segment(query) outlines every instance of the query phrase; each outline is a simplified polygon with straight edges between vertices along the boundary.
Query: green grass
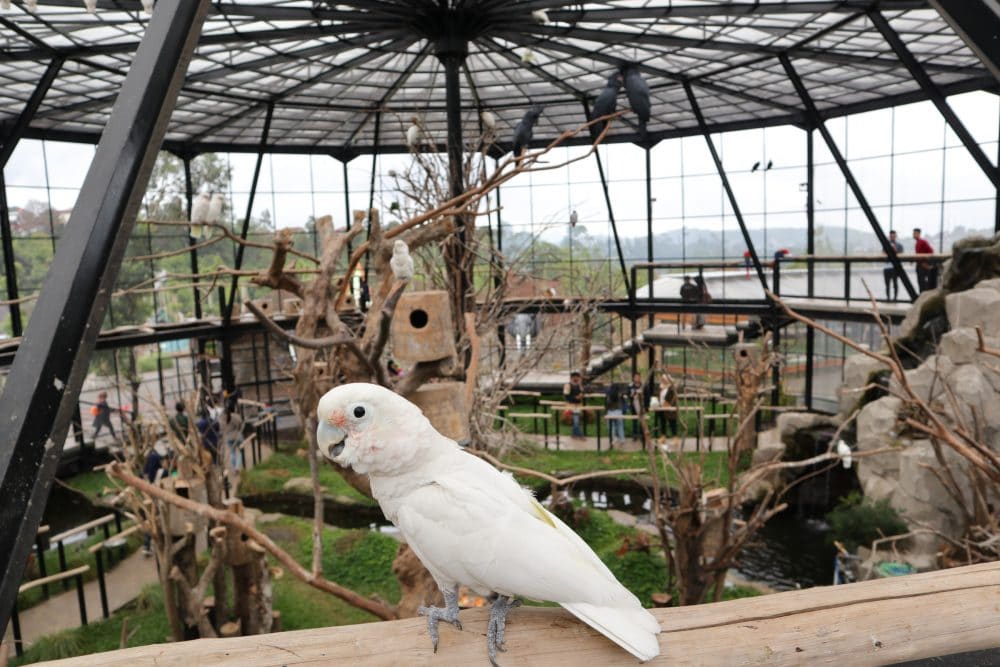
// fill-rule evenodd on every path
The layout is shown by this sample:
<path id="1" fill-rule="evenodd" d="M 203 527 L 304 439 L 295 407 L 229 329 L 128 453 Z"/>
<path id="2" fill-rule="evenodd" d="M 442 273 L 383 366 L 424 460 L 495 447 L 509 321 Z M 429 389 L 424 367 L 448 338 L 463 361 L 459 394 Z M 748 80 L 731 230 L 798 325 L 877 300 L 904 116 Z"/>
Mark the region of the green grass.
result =
<path id="1" fill-rule="evenodd" d="M 79 474 L 65 480 L 64 483 L 85 495 L 91 503 L 97 504 L 105 495 L 116 494 L 118 491 L 115 486 L 104 471 L 96 471 L 96 470 Z"/>
<path id="2" fill-rule="evenodd" d="M 504 462 L 514 465 L 561 476 L 604 470 L 648 467 L 648 455 L 644 452 L 607 451 L 599 453 L 591 451 L 556 451 L 552 449 L 531 448 L 508 457 Z M 703 460 L 703 479 L 717 481 L 719 485 L 724 485 L 728 478 L 726 471 L 726 454 L 722 452 L 712 452 L 698 453 L 691 452 L 678 455 L 687 460 Z M 537 478 L 516 475 L 522 484 L 538 485 Z M 675 482 L 674 473 L 670 470 L 667 480 L 670 484 Z"/>
<path id="3" fill-rule="evenodd" d="M 110 619 L 92 622 L 87 626 L 57 633 L 37 641 L 15 665 L 118 649 L 122 621 L 129 618 L 129 631 L 139 628 L 127 646 L 137 646 L 168 641 L 170 631 L 163 606 L 162 591 L 157 583 L 146 587 L 136 600 L 112 614 Z M 324 533 L 323 571 L 327 577 L 366 596 L 375 594 L 392 603 L 398 602 L 400 595 L 398 583 L 390 568 L 399 543 L 389 536 L 364 530 L 346 530 L 327 528 Z M 378 620 L 371 615 L 312 587 L 287 574 L 274 581 L 274 608 L 280 611 L 282 629 L 293 630 L 368 622 Z M 309 564 L 311 556 L 311 526 L 309 521 L 290 517 L 283 517 L 277 521 L 262 523 L 258 527 L 304 564 Z"/>
<path id="4" fill-rule="evenodd" d="M 282 452 L 276 452 L 267 459 L 251 469 L 244 472 L 240 484 L 240 493 L 245 496 L 280 492 L 283 486 L 290 478 L 310 476 L 308 460 L 304 457 Z M 361 504 L 371 505 L 375 502 L 352 487 L 328 464 L 321 462 L 320 469 L 320 482 L 327 496 L 343 496 Z"/>

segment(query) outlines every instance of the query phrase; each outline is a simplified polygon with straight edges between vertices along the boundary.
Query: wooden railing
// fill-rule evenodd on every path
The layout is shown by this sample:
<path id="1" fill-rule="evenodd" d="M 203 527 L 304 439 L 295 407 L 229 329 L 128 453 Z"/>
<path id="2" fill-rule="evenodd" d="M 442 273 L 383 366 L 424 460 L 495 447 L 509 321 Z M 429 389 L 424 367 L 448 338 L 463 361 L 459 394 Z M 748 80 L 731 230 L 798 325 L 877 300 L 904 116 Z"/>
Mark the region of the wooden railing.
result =
<path id="1" fill-rule="evenodd" d="M 1000 647 L 1000 563 L 991 563 L 894 578 L 803 590 L 696 606 L 650 610 L 661 623 L 661 655 L 645 665 L 681 666 L 778 665 L 810 665 L 833 664 L 862 667 Z M 382 665 L 487 665 L 485 636 L 489 613 L 485 608 L 461 611 L 462 632 L 443 624 L 437 653 L 432 652 L 425 618 L 277 633 L 259 636 L 201 640 L 133 648 L 50 663 L 61 667 L 212 664 L 237 666 L 345 664 Z M 628 654 L 561 609 L 522 607 L 510 615 L 506 636 L 507 652 L 498 658 L 501 666 L 571 664 L 578 667 L 639 664 Z"/>

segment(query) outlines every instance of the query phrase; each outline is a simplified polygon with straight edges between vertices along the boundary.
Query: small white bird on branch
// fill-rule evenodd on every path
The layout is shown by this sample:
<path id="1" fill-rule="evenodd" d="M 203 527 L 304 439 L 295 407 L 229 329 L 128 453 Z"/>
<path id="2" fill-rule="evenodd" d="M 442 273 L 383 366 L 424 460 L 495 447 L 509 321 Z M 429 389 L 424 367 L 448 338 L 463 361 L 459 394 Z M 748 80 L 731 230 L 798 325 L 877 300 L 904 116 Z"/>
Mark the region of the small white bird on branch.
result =
<path id="1" fill-rule="evenodd" d="M 5 10 L 9 10 L 11 6 L 11 1 L 9 0 L 0 0 L 0 9 Z"/>
<path id="2" fill-rule="evenodd" d="M 204 234 L 204 229 L 203 225 L 208 221 L 208 216 L 211 203 L 211 195 L 202 191 L 195 199 L 192 205 L 190 220 L 190 235 L 195 238 L 201 238 Z"/>
<path id="3" fill-rule="evenodd" d="M 225 196 L 221 193 L 214 193 L 211 198 L 204 222 L 211 224 L 219 224 L 222 220 L 222 216 L 225 200 Z"/>
<path id="4" fill-rule="evenodd" d="M 549 18 L 545 9 L 539 9 L 532 11 L 532 17 L 535 22 L 543 25 L 549 22 Z"/>
<path id="5" fill-rule="evenodd" d="M 411 124 L 406 131 L 406 144 L 410 150 L 418 150 L 420 146 L 423 133 L 417 117 L 413 117 L 411 120 Z"/>
<path id="6" fill-rule="evenodd" d="M 396 280 L 409 280 L 413 278 L 415 270 L 414 267 L 414 261 L 405 242 L 397 239 L 394 243 L 392 256 L 390 260 L 390 267 Z"/>
<path id="7" fill-rule="evenodd" d="M 494 132 L 496 128 L 496 115 L 492 112 L 488 110 L 483 110 L 480 114 L 480 116 L 484 129 L 489 132 Z"/>
<path id="8" fill-rule="evenodd" d="M 839 439 L 836 445 L 836 452 L 843 464 L 844 469 L 850 469 L 852 465 L 852 449 L 841 439 Z"/>
<path id="9" fill-rule="evenodd" d="M 658 622 L 573 530 L 542 506 L 508 474 L 502 473 L 436 431 L 418 407 L 385 387 L 363 383 L 340 385 L 324 395 L 318 405 L 317 445 L 322 453 L 335 462 L 369 475 L 373 497 L 435 579 L 444 596 L 446 607 L 421 607 L 417 612 L 427 617 L 429 633 L 435 651 L 438 644 L 438 623 L 444 620 L 460 630 L 458 588 L 464 585 L 481 596 L 494 596 L 487 633 L 487 649 L 491 664 L 496 665 L 496 651 L 503 650 L 507 613 L 519 604 L 515 596 L 555 602 L 644 662 L 660 654 Z"/>

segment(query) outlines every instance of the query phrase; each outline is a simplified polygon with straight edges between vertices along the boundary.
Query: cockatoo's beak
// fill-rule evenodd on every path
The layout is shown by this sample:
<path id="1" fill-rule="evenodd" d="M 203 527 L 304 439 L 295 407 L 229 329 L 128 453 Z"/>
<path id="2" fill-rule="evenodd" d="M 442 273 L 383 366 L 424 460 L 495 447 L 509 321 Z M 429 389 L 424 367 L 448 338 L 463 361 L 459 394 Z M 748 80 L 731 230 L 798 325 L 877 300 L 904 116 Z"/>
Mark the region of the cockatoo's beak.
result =
<path id="1" fill-rule="evenodd" d="M 347 435 L 346 431 L 330 423 L 325 420 L 321 420 L 317 428 L 317 442 L 319 450 L 330 459 L 336 461 L 337 457 L 343 452 Z"/>

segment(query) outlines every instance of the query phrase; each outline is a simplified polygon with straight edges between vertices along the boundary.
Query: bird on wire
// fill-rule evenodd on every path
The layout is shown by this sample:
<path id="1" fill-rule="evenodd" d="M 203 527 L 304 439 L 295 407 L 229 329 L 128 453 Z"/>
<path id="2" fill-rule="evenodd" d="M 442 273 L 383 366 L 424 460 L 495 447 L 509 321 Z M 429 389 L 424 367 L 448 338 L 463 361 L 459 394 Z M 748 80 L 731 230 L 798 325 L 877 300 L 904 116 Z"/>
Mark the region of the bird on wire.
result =
<path id="1" fill-rule="evenodd" d="M 750 171 L 753 173 L 757 171 L 759 169 L 760 165 L 760 161 L 756 161 L 752 166 Z"/>
<path id="2" fill-rule="evenodd" d="M 542 112 L 542 107 L 538 105 L 534 105 L 526 112 L 515 128 L 513 138 L 513 152 L 515 157 L 520 157 L 532 138 L 534 126 Z"/>
<path id="3" fill-rule="evenodd" d="M 518 596 L 555 602 L 640 660 L 650 660 L 659 654 L 659 623 L 618 580 L 578 535 L 544 507 L 508 473 L 501 472 L 436 431 L 417 406 L 385 387 L 360 382 L 336 386 L 320 399 L 317 410 L 317 446 L 328 459 L 369 476 L 372 494 L 389 520 L 398 527 L 410 548 L 427 568 L 444 595 L 446 607 L 421 607 L 417 612 L 428 618 L 428 629 L 435 652 L 439 641 L 438 622 L 443 621 L 460 629 L 458 589 L 464 585 L 483 597 L 494 597 L 487 632 L 487 654 L 495 667 L 497 651 L 503 651 L 508 611 L 519 605 Z"/>
<path id="4" fill-rule="evenodd" d="M 623 78 L 620 73 L 616 72 L 609 77 L 605 86 L 598 95 L 592 108 L 591 115 L 591 120 L 593 120 L 612 113 L 616 110 L 617 97 L 623 82 Z M 608 124 L 605 122 L 601 127 L 601 129 Z"/>
<path id="5" fill-rule="evenodd" d="M 765 167 L 765 171 L 770 170 L 773 166 L 773 161 L 769 159 Z"/>
<path id="6" fill-rule="evenodd" d="M 640 139 L 645 140 L 646 136 L 646 127 L 651 117 L 650 91 L 648 85 L 642 76 L 637 65 L 629 64 L 624 67 L 622 72 L 626 93 L 633 111 L 639 120 Z"/>

